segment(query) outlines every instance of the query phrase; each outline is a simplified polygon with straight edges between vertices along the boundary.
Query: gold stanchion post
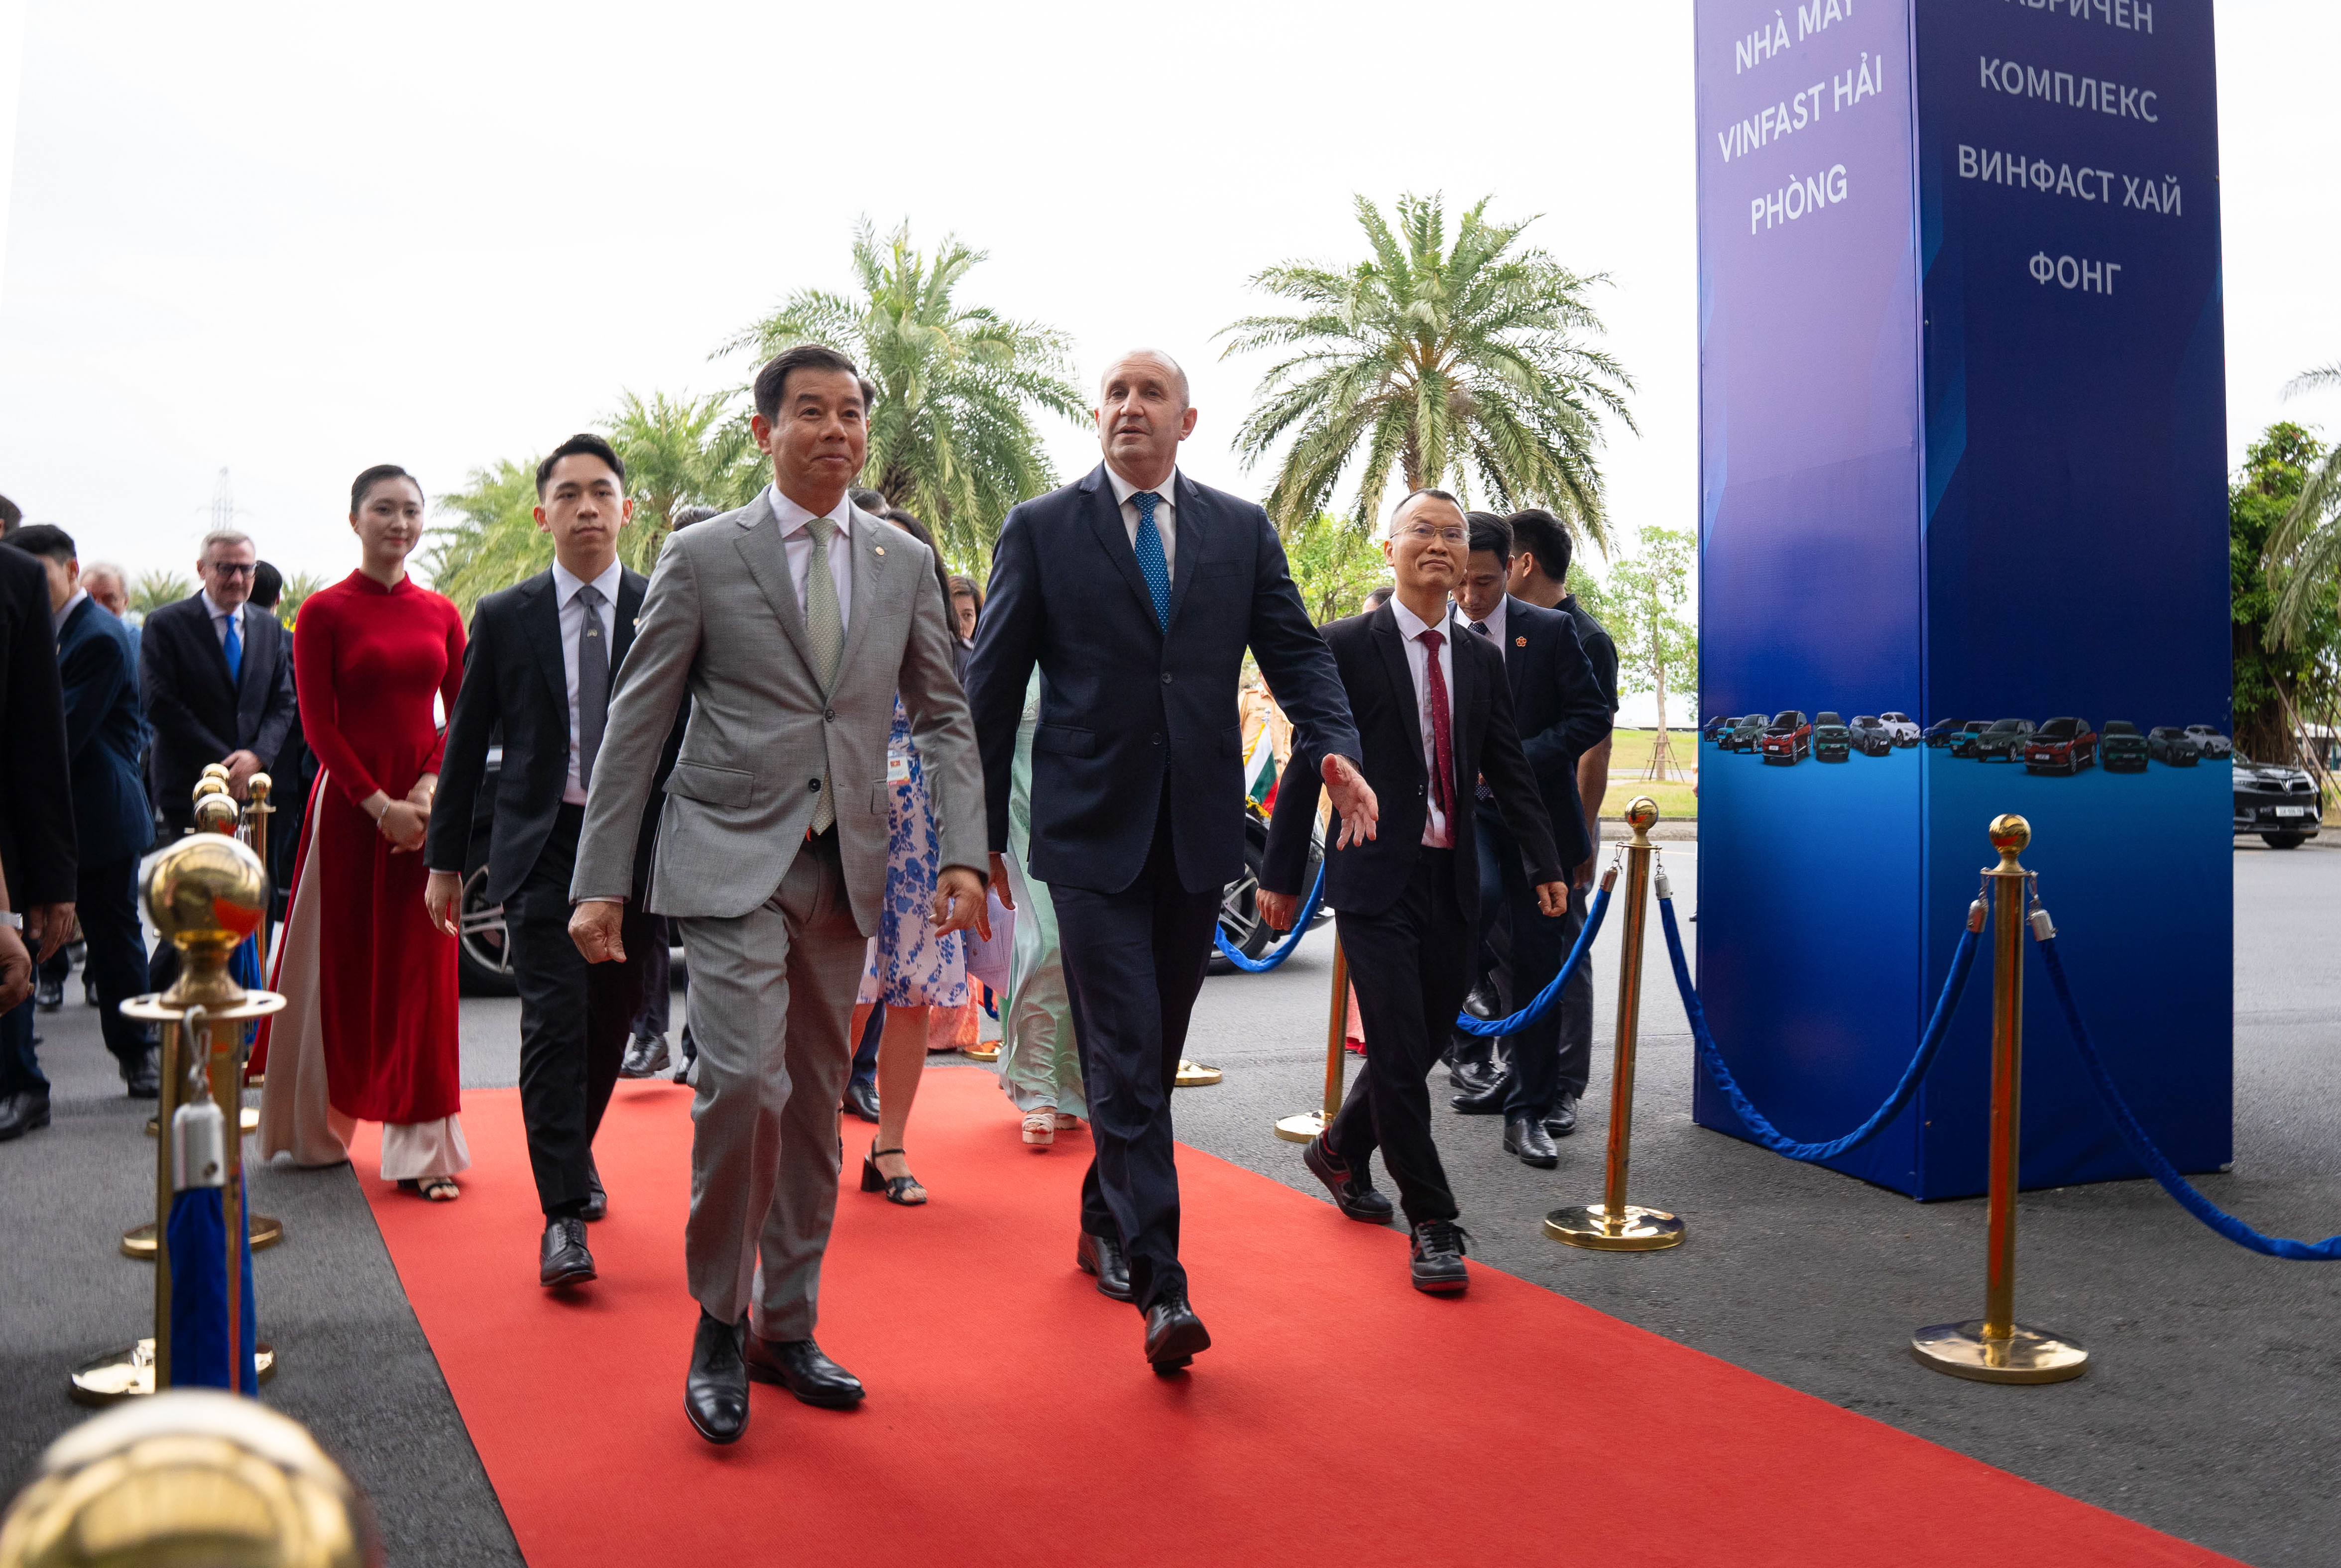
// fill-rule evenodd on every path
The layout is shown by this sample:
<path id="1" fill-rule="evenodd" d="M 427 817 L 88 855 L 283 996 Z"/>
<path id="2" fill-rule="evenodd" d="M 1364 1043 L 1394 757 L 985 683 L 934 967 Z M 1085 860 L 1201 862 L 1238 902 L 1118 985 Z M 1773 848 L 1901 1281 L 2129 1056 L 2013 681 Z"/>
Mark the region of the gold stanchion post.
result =
<path id="1" fill-rule="evenodd" d="M 233 1130 L 241 1097 L 242 1043 L 244 1027 L 284 1007 L 282 996 L 244 989 L 227 972 L 232 953 L 265 915 L 269 882 L 257 856 L 214 823 L 198 802 L 199 830 L 158 852 L 147 861 L 140 889 L 149 918 L 162 936 L 178 947 L 184 958 L 178 980 L 163 995 L 133 997 L 121 1004 L 125 1017 L 161 1025 L 164 1046 L 157 1156 L 156 1236 L 165 1234 L 175 1193 L 174 1119 L 182 1099 L 182 1078 L 207 1078 L 225 1126 Z M 79 1403 L 102 1405 L 173 1385 L 169 1347 L 173 1286 L 166 1250 L 157 1248 L 154 1336 L 85 1362 L 73 1371 L 71 1394 Z M 244 1221 L 240 1200 L 241 1136 L 234 1130 L 225 1132 L 231 1332 L 241 1306 L 241 1244 Z M 274 1348 L 256 1346 L 256 1375 L 264 1382 L 274 1372 Z M 189 1036 L 184 1023 L 190 1008 L 202 1008 L 204 1038 Z M 234 805 L 226 801 L 232 831 Z"/>
<path id="2" fill-rule="evenodd" d="M 1311 1142 L 1326 1129 L 1340 1110 L 1344 1092 L 1345 1041 L 1349 982 L 1345 954 L 1337 938 L 1333 957 L 1323 1103 L 1321 1108 L 1281 1118 L 1274 1126 L 1279 1138 L 1302 1144 Z"/>
<path id="3" fill-rule="evenodd" d="M 1994 1383 L 2031 1384 L 2062 1382 L 2087 1371 L 2087 1351 L 2063 1335 L 2017 1324 L 2014 1312 L 2017 1200 L 2019 1176 L 2024 938 L 2027 931 L 2025 906 L 2029 874 L 2017 861 L 2030 839 L 2029 824 L 2021 815 L 2003 814 L 1990 823 L 1987 836 L 2000 863 L 1984 873 L 1991 882 L 1994 966 L 1986 1316 L 1982 1319 L 1928 1326 L 1913 1335 L 1910 1351 L 1922 1365 L 1953 1376 Z"/>
<path id="4" fill-rule="evenodd" d="M 1671 1213 L 1627 1203 L 1631 1122 L 1644 940 L 1648 923 L 1648 892 L 1655 849 L 1647 834 L 1659 816 L 1654 800 L 1639 796 L 1626 808 L 1625 819 L 1633 831 L 1626 851 L 1625 884 L 1626 918 L 1620 953 L 1615 1055 L 1603 1199 L 1599 1205 L 1572 1206 L 1549 1212 L 1544 1222 L 1545 1234 L 1564 1244 L 1595 1250 L 1650 1251 L 1675 1246 L 1684 1240 L 1684 1223 Z M 1614 886 L 1615 868 L 1605 877 L 1605 886 Z"/>

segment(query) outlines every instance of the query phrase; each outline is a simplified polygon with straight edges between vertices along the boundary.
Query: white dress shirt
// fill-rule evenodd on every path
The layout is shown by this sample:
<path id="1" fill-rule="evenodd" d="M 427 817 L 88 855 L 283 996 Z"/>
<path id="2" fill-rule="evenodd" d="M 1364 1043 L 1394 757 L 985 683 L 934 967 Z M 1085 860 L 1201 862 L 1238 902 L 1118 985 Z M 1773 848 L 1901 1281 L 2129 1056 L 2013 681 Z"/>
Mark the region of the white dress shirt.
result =
<path id="1" fill-rule="evenodd" d="M 806 609 L 806 584 L 814 541 L 806 525 L 815 515 L 779 491 L 776 484 L 768 487 L 767 501 L 780 526 L 801 614 Z M 838 601 L 841 630 L 850 630 L 852 566 L 852 552 L 851 549 L 852 505 L 849 497 L 842 497 L 827 515 L 839 530 L 829 549 L 828 562 Z"/>
<path id="2" fill-rule="evenodd" d="M 553 569 L 567 697 L 569 745 L 567 775 L 563 795 L 563 804 L 583 805 L 588 798 L 582 771 L 578 640 L 583 629 L 587 608 L 577 597 L 586 583 L 556 561 Z M 615 677 L 614 620 L 623 568 L 616 559 L 591 584 L 603 595 L 603 603 L 594 610 L 609 655 L 612 679 Z"/>
<path id="3" fill-rule="evenodd" d="M 1455 634 L 1473 635 L 1450 617 L 1435 624 L 1423 621 L 1395 597 L 1389 602 L 1405 645 L 1413 687 L 1427 779 L 1438 775 L 1433 726 L 1427 685 L 1430 650 L 1419 638 L 1427 630 L 1436 630 L 1443 635 L 1438 651 L 1438 675 L 1447 692 L 1451 763 L 1455 725 L 1452 639 Z M 1424 847 L 1451 849 L 1452 839 L 1446 814 L 1439 807 L 1435 791 L 1425 789 L 1426 819 L 1421 842 Z M 1447 783 L 1450 792 L 1454 787 L 1451 776 Z"/>
<path id="4" fill-rule="evenodd" d="M 77 588 L 65 602 L 52 613 L 53 638 L 61 636 L 63 626 L 82 602 L 89 598 L 87 591 Z"/>
<path id="5" fill-rule="evenodd" d="M 1178 475 L 1175 465 L 1170 476 L 1154 491 L 1160 498 L 1153 516 L 1161 541 L 1167 576 L 1175 583 L 1176 523 L 1175 487 Z M 1134 551 L 1141 521 L 1139 508 L 1131 499 L 1141 488 L 1126 480 L 1108 463 L 1107 473 L 1116 497 L 1128 537 Z"/>
<path id="6" fill-rule="evenodd" d="M 1494 609 L 1484 620 L 1489 639 L 1499 650 L 1506 648 L 1507 618 L 1509 594 L 1499 597 Z M 1468 635 L 1477 636 L 1480 634 L 1469 629 L 1472 623 L 1459 608 L 1455 615 Z"/>
<path id="7" fill-rule="evenodd" d="M 238 615 L 243 607 L 233 610 L 222 607 L 209 598 L 208 591 L 199 591 L 197 596 L 203 601 L 217 642 L 224 649 L 227 627 L 230 619 Z M 239 634 L 244 635 L 240 624 Z M 248 635 L 243 639 L 248 643 Z"/>

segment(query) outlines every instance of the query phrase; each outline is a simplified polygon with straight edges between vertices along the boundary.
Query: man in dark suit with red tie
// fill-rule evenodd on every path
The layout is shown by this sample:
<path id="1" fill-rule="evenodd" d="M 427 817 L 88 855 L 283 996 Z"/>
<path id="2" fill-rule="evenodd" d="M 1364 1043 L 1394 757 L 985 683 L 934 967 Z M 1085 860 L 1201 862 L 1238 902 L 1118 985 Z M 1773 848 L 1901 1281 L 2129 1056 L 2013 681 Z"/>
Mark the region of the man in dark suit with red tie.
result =
<path id="1" fill-rule="evenodd" d="M 1397 581 L 1393 600 L 1372 613 L 1333 622 L 1324 629 L 1364 746 L 1363 771 L 1381 807 L 1380 831 L 1371 842 L 1337 844 L 1325 853 L 1324 885 L 1354 985 L 1366 1040 L 1366 1065 L 1332 1124 L 1307 1147 L 1304 1158 L 1350 1218 L 1382 1223 L 1391 1206 L 1370 1184 L 1366 1160 L 1379 1146 L 1411 1232 L 1410 1276 L 1415 1289 L 1444 1295 L 1466 1288 L 1465 1233 L 1431 1134 L 1427 1076 L 1444 1045 L 1470 981 L 1481 894 L 1476 789 L 1482 779 L 1545 916 L 1565 908 L 1567 883 L 1537 778 L 1519 743 L 1503 657 L 1489 640 L 1462 632 L 1448 604 L 1468 561 L 1469 535 L 1461 508 L 1447 493 L 1425 489 L 1407 496 L 1393 511 L 1383 546 Z M 1319 802 L 1315 772 L 1300 765 L 1288 771 L 1274 807 L 1258 907 L 1271 928 L 1291 923 Z"/>

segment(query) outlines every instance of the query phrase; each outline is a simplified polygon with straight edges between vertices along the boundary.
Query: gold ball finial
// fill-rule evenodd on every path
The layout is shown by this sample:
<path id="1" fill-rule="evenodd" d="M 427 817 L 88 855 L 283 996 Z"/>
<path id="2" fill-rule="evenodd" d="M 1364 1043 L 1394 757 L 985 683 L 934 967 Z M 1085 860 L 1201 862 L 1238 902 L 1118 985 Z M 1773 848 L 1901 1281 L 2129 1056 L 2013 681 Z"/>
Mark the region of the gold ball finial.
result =
<path id="1" fill-rule="evenodd" d="M 216 778 L 224 781 L 231 778 L 231 770 L 223 763 L 216 762 L 204 766 L 200 776 L 204 778 Z"/>
<path id="2" fill-rule="evenodd" d="M 185 949 L 196 943 L 229 948 L 257 930 L 269 897 L 268 878 L 258 856 L 230 835 L 206 830 L 179 839 L 150 858 L 140 890 L 149 918 L 162 937 Z M 232 815 L 233 802 L 224 802 Z"/>
<path id="3" fill-rule="evenodd" d="M 194 812 L 194 825 L 198 832 L 233 834 L 238 827 L 240 813 L 234 800 L 225 794 L 211 794 L 197 799 Z"/>
<path id="4" fill-rule="evenodd" d="M 1987 829 L 1988 841 L 2001 858 L 2001 864 L 1997 869 L 2001 872 L 2021 872 L 2017 858 L 2030 845 L 2031 830 L 2027 819 L 2015 813 L 2005 813 L 1994 818 Z"/>
<path id="5" fill-rule="evenodd" d="M 52 1444 L 0 1523 L 0 1568 L 79 1568 L 85 1564 L 237 1563 L 279 1568 L 372 1568 L 381 1563 L 380 1541 L 369 1507 L 344 1474 L 298 1424 L 251 1400 L 212 1391 L 174 1390 L 118 1406 L 75 1428 Z"/>
<path id="6" fill-rule="evenodd" d="M 273 789 L 273 779 L 267 772 L 254 772 L 247 781 L 247 792 L 254 800 L 266 801 Z"/>
<path id="7" fill-rule="evenodd" d="M 1639 796 L 1631 800 L 1625 809 L 1624 819 L 1628 825 L 1639 831 L 1645 831 L 1658 821 L 1659 813 L 1656 801 L 1648 796 Z"/>
<path id="8" fill-rule="evenodd" d="M 214 796 L 226 797 L 230 793 L 224 775 L 206 774 L 197 781 L 191 790 L 191 799 L 198 803 L 207 797 Z"/>

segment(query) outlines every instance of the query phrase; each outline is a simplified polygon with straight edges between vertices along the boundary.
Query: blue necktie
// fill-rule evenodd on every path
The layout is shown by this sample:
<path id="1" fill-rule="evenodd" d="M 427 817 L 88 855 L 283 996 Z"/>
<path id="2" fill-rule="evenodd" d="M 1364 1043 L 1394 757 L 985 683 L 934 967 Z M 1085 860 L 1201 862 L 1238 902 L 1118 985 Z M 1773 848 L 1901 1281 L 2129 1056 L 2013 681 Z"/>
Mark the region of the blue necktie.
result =
<path id="1" fill-rule="evenodd" d="M 226 663 L 232 683 L 239 683 L 243 653 L 243 644 L 238 625 L 239 616 L 234 611 L 227 617 L 224 650 Z"/>
<path id="2" fill-rule="evenodd" d="M 1167 632 L 1171 584 L 1160 533 L 1154 517 L 1161 498 L 1154 491 L 1136 491 L 1131 498 L 1140 513 L 1134 548 L 1138 561 L 1154 606 L 1161 629 Z"/>

